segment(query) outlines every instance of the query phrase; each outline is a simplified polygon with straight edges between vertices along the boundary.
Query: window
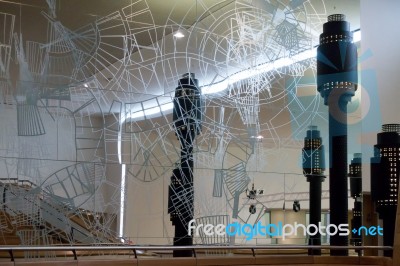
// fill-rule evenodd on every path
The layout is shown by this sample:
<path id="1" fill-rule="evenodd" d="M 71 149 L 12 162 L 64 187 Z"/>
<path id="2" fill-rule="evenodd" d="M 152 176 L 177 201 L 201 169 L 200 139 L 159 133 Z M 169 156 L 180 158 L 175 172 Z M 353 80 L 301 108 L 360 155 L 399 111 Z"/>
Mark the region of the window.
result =
<path id="1" fill-rule="evenodd" d="M 325 226 L 329 225 L 330 221 L 330 213 L 327 211 L 322 210 L 321 213 L 321 223 L 324 227 Z M 321 244 L 329 244 L 330 240 L 329 235 L 327 234 L 324 236 L 321 235 Z M 308 211 L 306 214 L 306 225 L 308 226 L 310 222 L 310 214 Z M 308 238 L 307 236 L 306 243 L 304 244 L 308 244 Z"/>
<path id="2" fill-rule="evenodd" d="M 263 219 L 260 219 L 262 225 L 265 226 L 271 223 L 271 213 L 270 211 L 266 211 L 262 218 Z M 272 237 L 267 234 L 266 235 L 266 238 L 270 238 Z"/>

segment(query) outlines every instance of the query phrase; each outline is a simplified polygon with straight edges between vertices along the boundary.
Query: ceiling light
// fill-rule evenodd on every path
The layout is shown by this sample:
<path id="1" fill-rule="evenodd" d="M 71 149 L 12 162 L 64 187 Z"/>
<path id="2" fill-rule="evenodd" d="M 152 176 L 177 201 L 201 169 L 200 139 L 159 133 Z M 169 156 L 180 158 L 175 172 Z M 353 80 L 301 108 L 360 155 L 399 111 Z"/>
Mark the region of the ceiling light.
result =
<path id="1" fill-rule="evenodd" d="M 210 94 L 224 91 L 226 89 L 231 85 L 254 76 L 262 74 L 272 70 L 282 68 L 298 62 L 316 57 L 316 47 L 312 48 L 314 49 L 307 50 L 297 54 L 289 58 L 286 57 L 280 58 L 272 62 L 261 64 L 250 69 L 243 70 L 235 73 L 229 76 L 225 79 L 219 82 L 214 83 L 202 86 L 202 94 Z M 155 106 L 129 114 L 125 119 L 143 119 L 148 116 L 159 114 L 163 112 L 167 112 L 173 109 L 173 105 L 172 101 L 163 104 L 159 106 Z M 361 31 L 359 30 L 354 32 L 353 42 L 359 42 L 361 39 Z M 184 37 L 184 33 L 177 31 L 173 36 L 177 38 L 180 38 Z M 253 136 L 250 138 L 257 138 L 258 140 L 262 140 L 264 136 Z"/>
<path id="2" fill-rule="evenodd" d="M 275 69 L 286 67 L 298 62 L 309 59 L 316 58 L 317 52 L 317 47 L 313 47 L 312 49 L 306 50 L 290 57 L 283 57 L 275 60 L 275 61 L 263 63 L 250 69 L 246 69 L 235 73 L 229 76 L 222 81 L 217 83 L 202 86 L 202 94 L 209 94 L 221 92 L 228 88 L 231 85 L 235 83 L 240 81 L 245 80 L 254 76 L 266 73 Z M 353 42 L 356 43 L 361 41 L 361 30 L 353 31 Z"/>
<path id="3" fill-rule="evenodd" d="M 143 109 L 132 113 L 130 112 L 124 120 L 128 119 L 139 120 L 145 119 L 145 116 L 150 116 L 163 113 L 167 113 L 169 111 L 173 109 L 173 102 L 168 102 L 158 106 L 150 107 L 143 110 Z"/>
<path id="4" fill-rule="evenodd" d="M 300 204 L 298 200 L 294 200 L 293 207 L 293 211 L 295 212 L 299 212 L 300 210 Z"/>
<path id="5" fill-rule="evenodd" d="M 149 108 L 144 110 L 144 114 L 147 116 L 149 116 L 160 113 L 160 107 L 156 106 L 156 107 Z"/>
<path id="6" fill-rule="evenodd" d="M 233 84 L 261 74 L 266 73 L 275 69 L 279 69 L 304 60 L 316 57 L 316 48 L 312 48 L 314 49 L 304 51 L 290 58 L 284 57 L 271 62 L 264 63 L 254 67 L 237 72 L 231 75 L 221 82 L 204 86 L 202 88 L 202 94 L 210 94 L 219 92 L 223 91 Z"/>
<path id="7" fill-rule="evenodd" d="M 173 35 L 173 36 L 177 38 L 183 38 L 185 35 L 179 31 L 177 32 Z"/>

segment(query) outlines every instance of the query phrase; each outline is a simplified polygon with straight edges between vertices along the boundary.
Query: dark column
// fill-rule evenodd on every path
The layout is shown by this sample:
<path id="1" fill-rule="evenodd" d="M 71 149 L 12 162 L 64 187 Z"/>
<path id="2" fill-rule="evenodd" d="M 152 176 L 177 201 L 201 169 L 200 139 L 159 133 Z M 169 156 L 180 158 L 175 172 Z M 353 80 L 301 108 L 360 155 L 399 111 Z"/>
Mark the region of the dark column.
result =
<path id="1" fill-rule="evenodd" d="M 348 224 L 348 202 L 347 157 L 347 125 L 336 120 L 330 112 L 329 119 L 329 130 L 330 140 L 329 144 L 330 150 L 330 160 L 331 166 L 329 170 L 330 206 L 330 223 L 338 226 L 341 224 Z M 348 236 L 330 235 L 330 244 L 333 246 L 348 246 Z M 348 250 L 331 250 L 331 255 L 348 255 Z"/>
<path id="2" fill-rule="evenodd" d="M 362 225 L 362 167 L 362 162 L 361 153 L 355 153 L 350 165 L 349 166 L 350 189 L 351 195 L 354 200 L 354 206 L 352 210 L 352 214 L 353 216 L 351 222 L 351 228 L 359 229 Z M 355 246 L 362 246 L 362 236 L 352 232 L 351 244 Z M 361 252 L 360 250 L 356 252 Z"/>
<path id="3" fill-rule="evenodd" d="M 193 73 L 186 73 L 179 81 L 175 92 L 173 116 L 175 132 L 180 144 L 181 152 L 180 164 L 174 169 L 169 188 L 169 194 L 168 211 L 170 214 L 170 219 L 175 228 L 174 246 L 188 246 L 193 244 L 193 240 L 188 231 L 188 224 L 193 218 L 194 207 L 193 168 L 193 144 L 196 136 L 200 133 L 201 129 L 202 107 L 200 94 L 200 90 L 198 86 L 198 82 Z M 188 257 L 192 256 L 192 250 L 175 250 L 173 253 L 174 257 Z"/>
<path id="4" fill-rule="evenodd" d="M 326 177 L 322 176 L 315 176 L 311 178 L 310 179 L 310 224 L 313 224 L 318 225 L 321 221 L 321 197 L 322 183 Z M 309 242 L 308 240 L 309 245 L 321 245 L 321 236 L 318 232 L 316 235 L 312 236 L 309 237 Z M 310 249 L 308 252 L 309 255 L 321 255 L 321 250 L 319 249 L 314 250 Z"/>
<path id="5" fill-rule="evenodd" d="M 317 53 L 317 88 L 324 100 L 325 105 L 329 106 L 329 162 L 330 216 L 331 224 L 339 225 L 348 223 L 347 178 L 347 104 L 351 99 L 357 88 L 357 48 L 352 42 L 352 34 L 349 23 L 345 20 L 345 16 L 340 14 L 335 14 L 328 17 L 328 22 L 323 25 L 323 32 L 320 36 L 320 43 Z M 330 237 L 332 246 L 348 246 L 348 237 L 337 234 Z M 348 255 L 348 250 L 331 250 L 331 255 Z"/>
<path id="6" fill-rule="evenodd" d="M 383 220 L 383 239 L 384 245 L 393 246 L 394 242 L 395 227 L 397 207 L 400 167 L 400 124 L 386 124 L 381 127 L 383 132 L 378 133 L 374 156 L 371 160 L 371 192 L 372 200 L 374 201 L 376 210 L 379 214 L 379 218 Z M 384 256 L 392 257 L 393 253 L 390 249 L 384 252 Z"/>
<path id="7" fill-rule="evenodd" d="M 310 216 L 310 224 L 314 224 L 318 226 L 321 221 L 321 203 L 322 183 L 325 178 L 323 172 L 325 168 L 324 149 L 320 135 L 320 133 L 316 126 L 310 126 L 310 127 L 304 140 L 304 147 L 302 151 L 303 159 L 303 173 L 307 178 L 307 180 L 310 184 L 310 195 L 309 204 Z M 321 236 L 318 232 L 315 236 L 309 236 L 309 245 L 321 245 Z M 309 249 L 308 254 L 311 255 L 321 255 L 321 249 Z"/>

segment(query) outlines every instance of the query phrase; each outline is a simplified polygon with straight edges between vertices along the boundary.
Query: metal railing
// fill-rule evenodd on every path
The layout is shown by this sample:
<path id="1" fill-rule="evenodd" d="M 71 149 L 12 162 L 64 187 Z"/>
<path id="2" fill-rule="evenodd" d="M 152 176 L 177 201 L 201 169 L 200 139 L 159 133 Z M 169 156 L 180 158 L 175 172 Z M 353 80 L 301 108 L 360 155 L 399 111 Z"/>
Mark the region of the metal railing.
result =
<path id="1" fill-rule="evenodd" d="M 12 262 L 16 259 L 13 253 L 23 251 L 69 251 L 73 253 L 74 260 L 78 260 L 77 251 L 132 251 L 136 260 L 138 258 L 138 254 L 143 254 L 143 252 L 152 251 L 162 251 L 185 250 L 191 250 L 196 259 L 198 251 L 217 250 L 221 250 L 250 251 L 253 257 L 257 256 L 256 250 L 295 250 L 302 249 L 307 250 L 311 249 L 316 250 L 329 250 L 333 249 L 338 250 L 353 250 L 357 251 L 370 250 L 393 250 L 393 247 L 389 246 L 333 246 L 293 245 L 268 245 L 260 246 L 262 245 L 252 246 L 209 246 L 205 245 L 187 246 L 147 246 L 125 245 L 117 245 L 113 243 L 108 244 L 103 244 L 100 246 L 0 246 L 0 252 L 8 252 L 8 253 Z M 361 252 L 358 252 L 359 256 L 361 256 Z"/>

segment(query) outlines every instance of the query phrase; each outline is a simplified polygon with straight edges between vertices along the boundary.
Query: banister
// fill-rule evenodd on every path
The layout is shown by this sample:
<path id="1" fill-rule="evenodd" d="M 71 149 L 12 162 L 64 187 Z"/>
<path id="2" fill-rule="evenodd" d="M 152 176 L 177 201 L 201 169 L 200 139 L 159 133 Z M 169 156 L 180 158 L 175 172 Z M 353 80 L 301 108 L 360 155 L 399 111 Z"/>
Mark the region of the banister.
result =
<path id="1" fill-rule="evenodd" d="M 71 245 L 35 246 L 24 246 L 20 245 L 16 246 L 0 246 L 0 251 L 6 251 L 10 250 L 17 251 L 68 251 L 77 250 L 75 251 L 93 250 L 134 250 L 132 249 L 141 250 L 181 250 L 194 249 L 198 250 L 219 249 L 245 249 L 249 250 L 254 249 L 254 250 L 261 249 L 270 249 L 274 250 L 279 249 L 357 249 L 364 250 L 368 249 L 383 250 L 391 250 L 394 248 L 390 246 L 341 246 L 319 245 L 321 246 L 313 245 L 259 245 L 255 246 L 251 245 L 231 245 L 227 246 L 205 245 L 180 246 L 162 245 L 121 245 L 113 243 L 102 243 L 102 245 L 91 246 L 85 245 Z"/>

